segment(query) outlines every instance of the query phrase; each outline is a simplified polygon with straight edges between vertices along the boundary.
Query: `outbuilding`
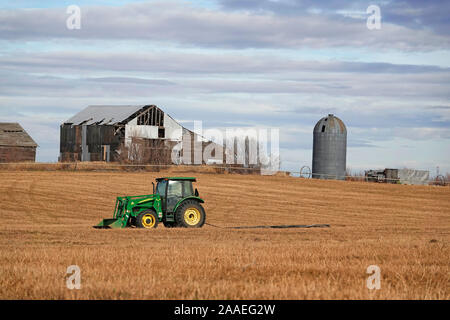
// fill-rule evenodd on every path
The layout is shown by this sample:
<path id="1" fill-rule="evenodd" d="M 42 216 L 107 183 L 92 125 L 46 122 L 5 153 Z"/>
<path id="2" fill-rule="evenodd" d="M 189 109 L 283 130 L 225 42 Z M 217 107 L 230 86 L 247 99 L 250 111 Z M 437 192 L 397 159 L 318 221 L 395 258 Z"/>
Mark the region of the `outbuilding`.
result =
<path id="1" fill-rule="evenodd" d="M 13 162 L 35 162 L 36 156 L 36 149 L 38 145 L 22 127 L 19 123 L 6 123 L 0 122 L 0 162 L 6 163 Z"/>

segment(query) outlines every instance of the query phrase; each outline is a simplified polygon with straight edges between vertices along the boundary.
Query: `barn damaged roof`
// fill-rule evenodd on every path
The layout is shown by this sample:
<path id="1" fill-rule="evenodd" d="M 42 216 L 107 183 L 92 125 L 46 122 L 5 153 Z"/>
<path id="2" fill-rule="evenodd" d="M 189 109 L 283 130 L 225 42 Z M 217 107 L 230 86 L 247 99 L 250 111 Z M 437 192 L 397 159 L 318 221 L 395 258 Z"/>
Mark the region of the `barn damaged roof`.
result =
<path id="1" fill-rule="evenodd" d="M 87 107 L 69 119 L 63 122 L 64 124 L 81 125 L 90 125 L 94 124 L 101 125 L 112 125 L 121 123 L 126 122 L 127 119 L 132 118 L 146 109 L 151 107 L 154 105 L 126 105 L 118 106 L 95 105 Z"/>
<path id="2" fill-rule="evenodd" d="M 0 146 L 7 146 L 30 147 L 38 147 L 37 143 L 32 139 L 19 123 L 4 123 L 0 122 Z"/>

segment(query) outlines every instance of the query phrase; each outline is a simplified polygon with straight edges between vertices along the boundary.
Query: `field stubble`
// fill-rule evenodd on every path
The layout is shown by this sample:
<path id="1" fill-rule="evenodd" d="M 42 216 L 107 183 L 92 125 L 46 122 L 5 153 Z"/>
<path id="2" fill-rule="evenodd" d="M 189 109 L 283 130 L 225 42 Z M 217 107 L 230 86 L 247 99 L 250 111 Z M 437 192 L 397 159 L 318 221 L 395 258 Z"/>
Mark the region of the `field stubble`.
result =
<path id="1" fill-rule="evenodd" d="M 101 219 L 111 217 L 116 196 L 151 193 L 151 183 L 157 175 L 190 175 L 189 172 L 178 173 L 172 172 L 146 173 L 108 172 L 28 172 L 20 171 L 0 172 L 0 299 L 449 299 L 450 189 L 446 187 L 410 186 L 353 182 L 308 180 L 290 177 L 241 175 L 195 174 L 200 195 L 206 200 L 207 221 L 215 225 L 228 226 L 329 223 L 331 228 L 313 229 L 222 229 L 206 225 L 203 229 L 166 229 L 161 225 L 155 230 L 126 229 L 122 230 L 98 230 L 91 227 Z M 366 286 L 368 265 L 378 265 L 381 269 L 381 290 L 369 290 Z M 81 270 L 81 290 L 69 290 L 66 286 L 68 265 L 78 265 Z"/>

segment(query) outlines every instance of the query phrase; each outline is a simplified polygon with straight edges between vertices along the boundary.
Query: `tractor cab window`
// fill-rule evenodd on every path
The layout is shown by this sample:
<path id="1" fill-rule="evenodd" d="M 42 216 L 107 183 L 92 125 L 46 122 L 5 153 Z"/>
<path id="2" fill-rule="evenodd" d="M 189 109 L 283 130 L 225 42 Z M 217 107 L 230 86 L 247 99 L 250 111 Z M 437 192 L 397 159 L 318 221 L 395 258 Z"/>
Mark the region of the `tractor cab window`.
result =
<path id="1" fill-rule="evenodd" d="M 167 180 L 161 180 L 163 181 L 159 181 L 156 188 L 156 193 L 160 195 L 161 197 L 165 197 L 166 193 Z"/>
<path id="2" fill-rule="evenodd" d="M 192 185 L 192 181 L 186 181 L 174 180 L 169 182 L 167 194 L 167 211 L 172 212 L 178 202 L 182 199 L 186 197 L 191 196 L 194 194 Z"/>
<path id="3" fill-rule="evenodd" d="M 192 183 L 189 181 L 184 181 L 182 182 L 183 186 L 183 197 L 193 196 L 194 194 Z"/>
<path id="4" fill-rule="evenodd" d="M 182 199 L 182 185 L 181 181 L 169 181 L 168 189 L 167 194 L 167 210 L 168 212 L 172 212 L 178 201 Z"/>
<path id="5" fill-rule="evenodd" d="M 169 197 L 172 196 L 182 197 L 182 185 L 181 181 L 169 181 L 168 191 L 168 195 Z"/>

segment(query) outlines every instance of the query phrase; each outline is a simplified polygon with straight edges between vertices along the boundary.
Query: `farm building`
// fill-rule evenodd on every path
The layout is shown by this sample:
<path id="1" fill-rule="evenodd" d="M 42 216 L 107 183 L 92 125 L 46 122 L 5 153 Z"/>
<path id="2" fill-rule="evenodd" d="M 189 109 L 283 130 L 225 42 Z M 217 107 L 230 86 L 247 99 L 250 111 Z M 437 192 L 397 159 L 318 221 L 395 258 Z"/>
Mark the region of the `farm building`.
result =
<path id="1" fill-rule="evenodd" d="M 21 126 L 19 123 L 0 123 L 0 162 L 24 162 L 35 161 L 37 144 L 36 143 Z"/>
<path id="2" fill-rule="evenodd" d="M 189 164 L 198 162 L 199 155 L 194 153 L 200 152 L 201 163 L 206 163 L 211 161 L 223 162 L 223 147 L 212 142 L 205 140 L 182 126 L 166 113 L 155 105 L 128 105 L 126 106 L 89 106 L 60 125 L 60 154 L 59 161 L 63 162 L 72 161 L 129 161 L 137 163 L 164 164 L 183 162 Z M 204 149 L 213 143 L 213 151 L 208 158 L 202 157 Z"/>

